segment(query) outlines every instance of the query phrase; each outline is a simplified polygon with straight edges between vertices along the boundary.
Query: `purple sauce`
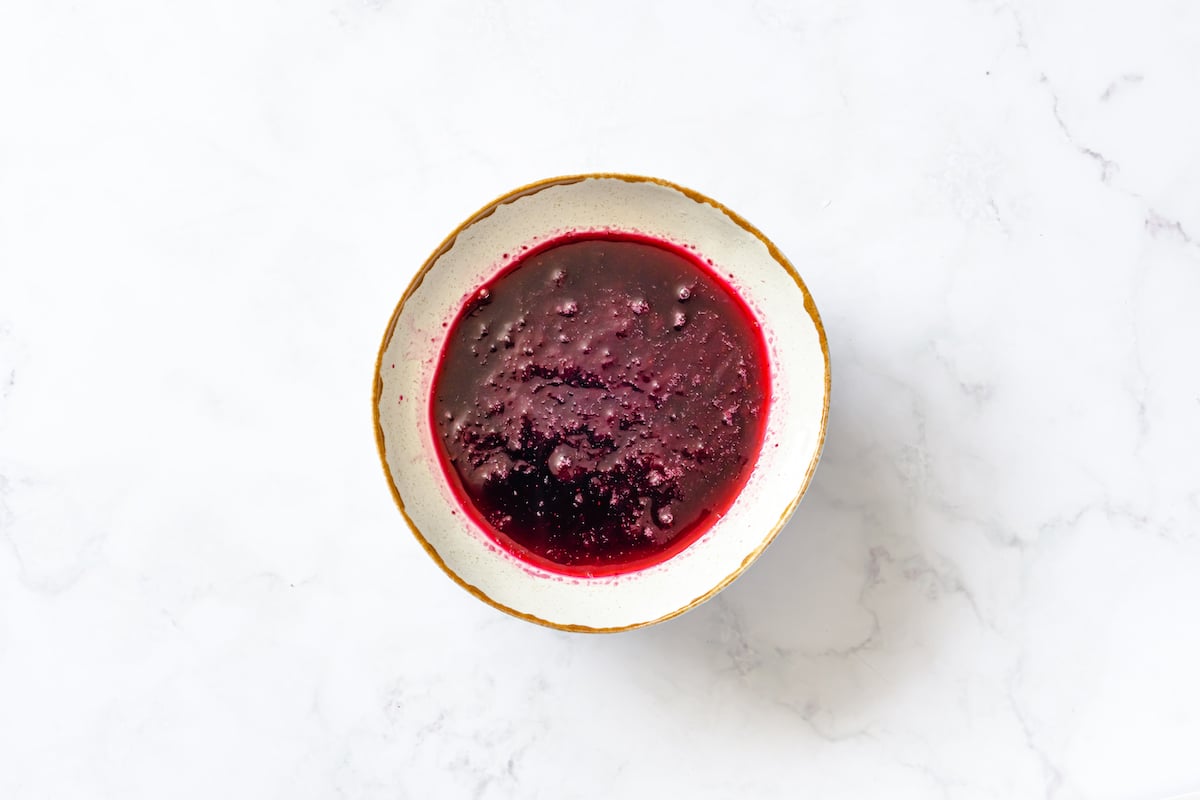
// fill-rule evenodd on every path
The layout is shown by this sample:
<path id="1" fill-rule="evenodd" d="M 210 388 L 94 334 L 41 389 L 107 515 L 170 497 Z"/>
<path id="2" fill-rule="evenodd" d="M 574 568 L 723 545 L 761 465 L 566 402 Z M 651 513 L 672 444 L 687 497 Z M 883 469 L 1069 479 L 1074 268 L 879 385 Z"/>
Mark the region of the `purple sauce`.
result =
<path id="1" fill-rule="evenodd" d="M 729 508 L 749 476 L 761 446 L 769 401 L 768 358 L 760 327 L 741 299 L 692 253 L 661 241 L 632 235 L 585 234 L 553 241 L 527 254 L 474 293 L 451 326 L 434 378 L 430 413 L 439 456 L 460 503 L 495 541 L 530 564 L 567 574 L 604 575 L 640 569 L 665 560 L 693 543 Z"/>

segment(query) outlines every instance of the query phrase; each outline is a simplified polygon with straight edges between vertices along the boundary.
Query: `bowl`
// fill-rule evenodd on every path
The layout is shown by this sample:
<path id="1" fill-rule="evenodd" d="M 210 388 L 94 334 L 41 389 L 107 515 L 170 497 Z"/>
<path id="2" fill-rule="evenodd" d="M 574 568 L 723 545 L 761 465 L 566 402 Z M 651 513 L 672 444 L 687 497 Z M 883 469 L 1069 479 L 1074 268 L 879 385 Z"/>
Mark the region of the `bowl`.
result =
<path id="1" fill-rule="evenodd" d="M 830 392 L 829 356 L 825 333 L 812 297 L 795 269 L 772 243 L 747 221 L 717 202 L 691 190 L 656 178 L 617 174 L 588 174 L 547 179 L 517 189 L 484 206 L 454 230 L 424 263 L 401 298 L 385 330 L 376 364 L 372 408 L 377 445 L 386 479 L 400 512 L 424 549 L 453 580 L 477 598 L 520 619 L 572 632 L 615 632 L 646 626 L 677 616 L 712 597 L 744 571 L 769 545 L 795 510 L 813 475 L 825 436 Z M 665 241 L 703 256 L 744 301 L 761 327 L 767 346 L 771 395 L 762 447 L 748 479 L 730 507 L 699 539 L 671 558 L 645 569 L 597 577 L 565 574 L 536 566 L 505 549 L 465 513 L 440 464 L 429 412 L 432 381 L 449 327 L 469 298 L 527 249 L 564 236 L 587 233 L 636 235 Z"/>

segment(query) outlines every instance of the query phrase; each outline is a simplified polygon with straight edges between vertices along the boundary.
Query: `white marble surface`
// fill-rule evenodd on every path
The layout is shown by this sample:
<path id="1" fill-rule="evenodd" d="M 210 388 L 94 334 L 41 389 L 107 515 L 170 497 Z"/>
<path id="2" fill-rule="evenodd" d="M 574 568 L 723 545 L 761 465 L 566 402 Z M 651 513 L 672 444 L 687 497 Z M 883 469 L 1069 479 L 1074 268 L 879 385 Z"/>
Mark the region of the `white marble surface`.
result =
<path id="1" fill-rule="evenodd" d="M 1200 3 L 1100 2 L 419 3 L 349 0 L 100 3 L 12 0 L 0 9 L 0 798 L 609 798 L 618 797 L 1159 798 L 1200 786 Z M 443 577 L 403 527 L 379 470 L 369 419 L 370 370 L 384 323 L 415 267 L 462 216 L 514 185 L 554 174 L 606 169 L 657 174 L 719 197 L 770 234 L 805 274 L 828 327 L 835 377 L 826 456 L 798 516 L 756 566 L 717 599 L 672 623 L 628 634 L 593 638 L 534 628 L 483 606 Z"/>

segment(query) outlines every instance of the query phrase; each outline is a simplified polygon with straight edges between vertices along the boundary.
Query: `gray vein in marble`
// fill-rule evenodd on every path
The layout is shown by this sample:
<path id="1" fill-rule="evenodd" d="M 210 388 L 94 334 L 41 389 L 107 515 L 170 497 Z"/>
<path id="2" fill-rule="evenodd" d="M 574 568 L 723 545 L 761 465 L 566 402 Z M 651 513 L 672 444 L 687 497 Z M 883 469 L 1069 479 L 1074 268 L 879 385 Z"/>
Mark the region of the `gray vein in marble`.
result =
<path id="1" fill-rule="evenodd" d="M 1154 209 L 1150 209 L 1144 223 L 1146 231 L 1156 238 L 1173 238 L 1191 247 L 1200 249 L 1200 244 L 1186 231 L 1178 220 L 1170 219 L 1158 213 Z"/>
<path id="2" fill-rule="evenodd" d="M 768 30 L 783 30 L 796 35 L 802 40 L 806 31 L 806 15 L 799 13 L 783 14 L 784 9 L 789 9 L 786 5 L 781 9 L 779 4 L 762 2 L 758 0 L 751 5 L 751 11 L 759 24 Z"/>
<path id="3" fill-rule="evenodd" d="M 993 194 L 989 193 L 987 196 L 986 206 L 992 218 L 1000 229 L 1001 233 L 1011 238 L 1012 230 L 1002 216 L 1001 212 Z"/>
<path id="4" fill-rule="evenodd" d="M 978 528 L 983 534 L 985 539 L 995 547 L 1020 551 L 1024 551 L 1032 542 L 1023 538 L 1014 530 L 997 519 L 989 518 L 972 512 L 962 505 L 950 502 L 943 498 L 930 498 L 931 507 L 952 520 Z"/>
<path id="5" fill-rule="evenodd" d="M 963 378 L 959 369 L 955 363 L 938 345 L 939 340 L 935 340 L 929 345 L 934 358 L 943 368 L 948 376 L 958 387 L 960 391 L 972 404 L 976 410 L 982 410 L 993 399 L 996 388 L 994 382 L 980 381 L 970 381 Z"/>
<path id="6" fill-rule="evenodd" d="M 1019 661 L 1007 680 L 1005 693 L 1014 717 L 1022 732 L 1027 749 L 1035 756 L 1043 773 L 1045 784 L 1044 800 L 1052 800 L 1061 788 L 1064 779 L 1062 770 L 1042 745 L 1038 743 L 1036 735 L 1027 714 L 1016 697 L 1016 684 L 1023 672 L 1023 661 Z"/>
<path id="7" fill-rule="evenodd" d="M 1068 515 L 1056 515 L 1040 523 L 1038 527 L 1038 540 L 1042 541 L 1048 536 L 1054 535 L 1062 531 L 1070 531 L 1076 529 L 1084 517 L 1095 508 L 1095 504 L 1089 504 Z"/>
<path id="8" fill-rule="evenodd" d="M 1050 94 L 1052 114 L 1061 132 L 1070 145 L 1078 152 L 1097 164 L 1100 169 L 1101 182 L 1112 187 L 1112 180 L 1119 170 L 1119 165 L 1102 153 L 1078 140 L 1061 113 L 1058 91 L 1044 71 L 1040 71 L 1038 79 Z M 1017 47 L 1032 55 L 1025 32 L 1024 24 L 1014 5 L 1010 3 L 1005 6 L 1009 12 L 1014 24 Z M 1135 73 L 1127 73 L 1122 75 L 1105 89 L 1100 98 L 1101 102 L 1109 100 L 1120 87 L 1139 84 L 1145 77 Z M 1144 198 L 1135 192 L 1114 187 L 1126 195 L 1145 202 Z M 1162 217 L 1151 209 L 1150 214 L 1155 217 Z"/>
<path id="9" fill-rule="evenodd" d="M 1126 527 L 1136 532 L 1152 535 L 1168 542 L 1173 542 L 1179 539 L 1170 526 L 1159 521 L 1147 514 L 1128 505 L 1115 503 L 1107 494 L 1100 498 L 1085 504 L 1070 514 L 1054 516 L 1042 522 L 1038 527 L 1039 539 L 1066 531 L 1075 531 L 1089 515 L 1099 515 L 1115 527 Z"/>
<path id="10" fill-rule="evenodd" d="M 1171 237 L 1193 248 L 1200 249 L 1200 243 L 1196 242 L 1179 221 L 1158 212 L 1140 192 L 1116 185 L 1113 180 L 1120 170 L 1119 165 L 1112 159 L 1080 141 L 1075 135 L 1061 113 L 1059 94 L 1044 72 L 1039 74 L 1039 83 L 1045 86 L 1051 97 L 1051 110 L 1058 127 L 1069 144 L 1079 153 L 1099 166 L 1101 182 L 1123 194 L 1142 203 L 1146 208 L 1145 229 L 1156 238 Z M 1143 76 L 1136 74 L 1126 74 L 1108 87 L 1100 98 L 1101 102 L 1109 100 L 1118 86 L 1135 85 L 1143 80 Z M 1018 37 L 1022 38 L 1019 17 L 1013 12 L 1018 28 Z"/>
<path id="11" fill-rule="evenodd" d="M 757 680 L 759 675 L 767 675 L 763 680 L 787 671 L 786 666 L 797 658 L 812 662 L 830 659 L 837 661 L 853 659 L 878 675 L 878 671 L 860 654 L 872 647 L 882 629 L 878 614 L 863 603 L 873 583 L 866 579 L 860 591 L 858 603 L 871 617 L 871 628 L 865 637 L 847 646 L 818 649 L 772 646 L 765 649 L 758 646 L 747 637 L 741 617 L 724 596 L 716 597 L 709 603 L 716 608 L 717 641 L 730 664 L 724 671 L 732 671 L 740 682 L 747 683 Z M 806 692 L 799 697 L 779 697 L 773 692 L 770 699 L 772 705 L 801 720 L 813 734 L 828 742 L 837 742 L 860 738 L 871 738 L 868 727 L 840 731 L 833 711 Z"/>
<path id="12" fill-rule="evenodd" d="M 902 445 L 898 466 L 906 483 L 919 492 L 919 496 L 927 496 L 931 493 L 927 491 L 930 478 L 932 461 L 928 442 L 926 414 L 921 404 L 924 399 L 914 390 L 910 390 L 911 398 L 911 411 L 916 434 L 911 444 Z"/>
<path id="13" fill-rule="evenodd" d="M 1078 152 L 1096 163 L 1100 168 L 1100 179 L 1106 185 L 1111 185 L 1112 178 L 1119 169 L 1117 164 L 1099 152 L 1078 141 L 1061 115 L 1059 106 L 1060 102 L 1058 94 L 1050 82 L 1046 74 L 1041 73 L 1039 80 L 1049 91 L 1052 102 L 1052 113 L 1060 130 L 1070 145 Z"/>
<path id="14" fill-rule="evenodd" d="M 961 577 L 956 567 L 945 559 L 942 566 L 936 566 L 922 555 L 918 554 L 905 558 L 902 564 L 902 574 L 906 580 L 915 582 L 925 578 L 930 578 L 931 582 L 926 590 L 927 597 L 931 600 L 936 600 L 943 595 L 958 595 L 964 599 L 980 624 L 994 631 L 998 630 L 995 622 L 982 612 L 974 594 Z"/>
<path id="15" fill-rule="evenodd" d="M 1130 320 L 1131 351 L 1133 363 L 1134 377 L 1132 384 L 1125 387 L 1133 400 L 1138 426 L 1137 441 L 1134 450 L 1135 454 L 1141 453 L 1150 435 L 1150 423 L 1147 400 L 1150 389 L 1150 378 L 1143 355 L 1141 328 L 1141 316 L 1137 312 L 1138 304 L 1144 289 L 1144 273 L 1138 272 L 1134 281 Z"/>
<path id="16" fill-rule="evenodd" d="M 952 787 L 959 789 L 965 788 L 963 783 L 949 780 L 928 765 L 902 760 L 897 763 L 920 774 L 939 789 L 940 796 L 946 800 L 953 798 Z"/>
<path id="17" fill-rule="evenodd" d="M 729 657 L 732 669 L 743 678 L 760 667 L 763 661 L 757 650 L 750 644 L 744 630 L 739 616 L 726 599 L 719 596 L 712 601 L 718 609 L 717 622 L 719 638 L 724 646 L 724 651 Z"/>
<path id="18" fill-rule="evenodd" d="M 28 574 L 20 551 L 11 535 L 11 528 L 14 516 L 8 503 L 11 484 L 7 476 L 0 474 L 0 537 L 8 546 L 18 567 L 19 572 L 23 577 Z"/>
<path id="19" fill-rule="evenodd" d="M 159 608 L 160 613 L 165 617 L 170 625 L 178 632 L 182 632 L 182 629 L 176 617 L 164 605 Z"/>
<path id="20" fill-rule="evenodd" d="M 983 612 L 973 592 L 963 579 L 957 567 L 949 559 L 940 558 L 941 564 L 936 564 L 923 554 L 917 553 L 898 560 L 884 546 L 872 547 L 867 570 L 868 578 L 868 588 L 881 583 L 880 564 L 885 562 L 899 566 L 901 578 L 911 583 L 917 583 L 929 579 L 924 593 L 927 599 L 934 601 L 945 595 L 956 595 L 962 597 L 979 623 L 993 632 L 998 632 L 998 626 L 992 618 Z M 863 649 L 878 632 L 879 617 L 866 606 L 866 588 L 858 601 L 875 619 L 875 628 L 863 645 L 854 650 Z"/>
<path id="21" fill-rule="evenodd" d="M 1020 49 L 1029 52 L 1030 51 L 1024 23 L 1012 2 L 1003 4 L 1000 8 L 1008 11 L 1014 24 L 1016 39 L 1016 46 Z"/>
<path id="22" fill-rule="evenodd" d="M 996 631 L 997 625 L 983 611 L 974 594 L 951 562 L 921 552 L 898 556 L 890 546 L 876 545 L 869 548 L 853 607 L 869 617 L 869 628 L 849 642 L 821 647 L 766 645 L 747 634 L 743 620 L 731 602 L 722 596 L 713 600 L 717 630 L 716 640 L 729 666 L 725 668 L 749 684 L 765 684 L 775 687 L 777 680 L 800 669 L 803 675 L 810 670 L 799 665 L 827 662 L 830 669 L 842 674 L 847 671 L 870 672 L 882 685 L 889 682 L 888 676 L 875 667 L 870 657 L 874 651 L 889 652 L 889 646 L 882 638 L 889 629 L 877 606 L 893 598 L 899 582 L 913 588 L 898 590 L 912 598 L 915 591 L 931 604 L 950 596 L 959 596 L 974 618 L 986 629 Z M 872 739 L 872 722 L 843 720 L 836 712 L 837 702 L 804 684 L 795 691 L 770 691 L 770 702 L 803 722 L 814 734 L 829 743 L 856 739 Z M 875 594 L 891 583 L 887 597 Z"/>
<path id="23" fill-rule="evenodd" d="M 1179 533 L 1172 526 L 1163 523 L 1143 512 L 1126 505 L 1113 503 L 1111 499 L 1106 497 L 1099 505 L 1099 509 L 1108 522 L 1115 524 L 1119 522 L 1124 523 L 1137 532 L 1150 534 L 1167 542 L 1174 542 L 1184 540 L 1191 536 L 1188 532 Z"/>
<path id="24" fill-rule="evenodd" d="M 1098 99 L 1102 102 L 1108 102 L 1117 93 L 1125 87 L 1141 83 L 1144 79 L 1142 75 L 1133 73 L 1128 73 L 1122 75 L 1108 85 Z"/>
<path id="25" fill-rule="evenodd" d="M 788 700 L 776 700 L 775 705 L 789 714 L 801 720 L 810 731 L 819 738 L 829 743 L 838 743 L 857 740 L 878 741 L 870 725 L 842 733 L 834 732 L 818 721 L 817 717 L 823 712 L 833 716 L 819 704 L 810 700 L 802 703 Z"/>
<path id="26" fill-rule="evenodd" d="M 1096 163 L 1100 168 L 1100 177 L 1103 184 L 1132 199 L 1137 200 L 1147 207 L 1144 226 L 1148 233 L 1156 238 L 1173 238 L 1190 247 L 1200 249 L 1200 243 L 1197 243 L 1183 227 L 1181 223 L 1162 214 L 1152 207 L 1143 195 L 1136 191 L 1115 185 L 1113 179 L 1119 170 L 1119 165 L 1101 153 L 1083 144 L 1077 140 L 1060 113 L 1058 96 L 1045 74 L 1041 74 L 1041 81 L 1049 90 L 1052 100 L 1052 112 L 1059 128 L 1070 145 L 1078 151 Z"/>

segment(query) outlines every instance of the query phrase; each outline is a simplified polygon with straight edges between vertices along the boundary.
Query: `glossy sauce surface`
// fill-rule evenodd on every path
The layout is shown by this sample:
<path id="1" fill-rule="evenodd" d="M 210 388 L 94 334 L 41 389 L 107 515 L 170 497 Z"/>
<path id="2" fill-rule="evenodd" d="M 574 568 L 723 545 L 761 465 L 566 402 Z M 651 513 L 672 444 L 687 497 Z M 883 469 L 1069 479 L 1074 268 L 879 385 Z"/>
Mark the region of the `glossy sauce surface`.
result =
<path id="1" fill-rule="evenodd" d="M 761 330 L 741 299 L 690 251 L 642 237 L 585 235 L 549 243 L 522 257 L 472 296 L 451 326 L 433 381 L 430 416 L 443 468 L 463 507 L 500 545 L 532 564 L 568 574 L 603 575 L 643 568 L 666 559 L 692 543 L 728 509 L 748 477 L 761 446 L 769 401 L 768 361 Z"/>

